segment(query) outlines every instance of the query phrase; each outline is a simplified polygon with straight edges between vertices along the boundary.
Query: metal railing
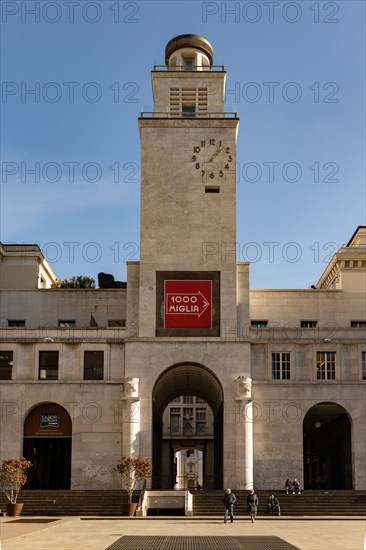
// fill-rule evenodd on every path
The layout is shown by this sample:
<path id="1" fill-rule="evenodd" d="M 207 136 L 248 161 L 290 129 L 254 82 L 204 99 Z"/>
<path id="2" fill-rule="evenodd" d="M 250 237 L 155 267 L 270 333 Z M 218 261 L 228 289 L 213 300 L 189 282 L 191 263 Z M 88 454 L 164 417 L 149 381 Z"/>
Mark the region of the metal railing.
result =
<path id="1" fill-rule="evenodd" d="M 154 65 L 154 71 L 178 72 L 224 72 L 225 70 L 224 65 L 215 65 L 211 66 L 203 65 L 190 67 L 186 67 L 182 65 L 173 66 L 169 67 L 165 65 Z"/>
<path id="2" fill-rule="evenodd" d="M 182 111 L 173 113 L 171 112 L 140 112 L 140 118 L 164 118 L 162 119 L 171 118 L 182 118 L 186 119 L 209 118 L 221 118 L 225 119 L 229 118 L 233 119 L 237 118 L 237 112 L 199 112 L 192 114 L 183 113 Z"/>

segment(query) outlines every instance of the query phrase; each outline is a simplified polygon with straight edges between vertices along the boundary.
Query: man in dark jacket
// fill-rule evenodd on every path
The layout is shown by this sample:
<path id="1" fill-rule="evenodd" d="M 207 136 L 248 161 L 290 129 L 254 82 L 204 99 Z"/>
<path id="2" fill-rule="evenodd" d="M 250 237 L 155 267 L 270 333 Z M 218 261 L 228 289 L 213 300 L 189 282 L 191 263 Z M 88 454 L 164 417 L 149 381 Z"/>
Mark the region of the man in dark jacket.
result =
<path id="1" fill-rule="evenodd" d="M 248 509 L 252 523 L 254 523 L 258 509 L 258 498 L 253 489 L 251 489 L 247 497 L 247 501 Z"/>
<path id="2" fill-rule="evenodd" d="M 277 498 L 274 494 L 271 494 L 268 499 L 267 503 L 267 507 L 269 514 L 271 514 L 275 512 L 280 516 L 280 506 L 279 502 Z"/>
<path id="3" fill-rule="evenodd" d="M 234 505 L 237 499 L 234 493 L 232 493 L 230 488 L 226 488 L 223 498 L 224 508 L 224 523 L 227 523 L 228 515 L 230 515 L 230 521 L 232 524 L 234 517 L 233 513 L 234 509 Z"/>

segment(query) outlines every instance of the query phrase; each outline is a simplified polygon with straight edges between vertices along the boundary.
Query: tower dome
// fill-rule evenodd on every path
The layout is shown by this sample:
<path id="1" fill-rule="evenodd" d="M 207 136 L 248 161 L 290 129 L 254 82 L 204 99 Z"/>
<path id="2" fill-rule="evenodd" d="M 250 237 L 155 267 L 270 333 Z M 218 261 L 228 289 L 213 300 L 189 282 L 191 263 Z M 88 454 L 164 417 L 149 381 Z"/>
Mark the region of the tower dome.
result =
<path id="1" fill-rule="evenodd" d="M 183 34 L 175 37 L 168 42 L 165 49 L 165 58 L 166 66 L 172 70 L 208 70 L 211 68 L 213 61 L 213 48 L 208 40 L 198 35 L 192 34 Z"/>

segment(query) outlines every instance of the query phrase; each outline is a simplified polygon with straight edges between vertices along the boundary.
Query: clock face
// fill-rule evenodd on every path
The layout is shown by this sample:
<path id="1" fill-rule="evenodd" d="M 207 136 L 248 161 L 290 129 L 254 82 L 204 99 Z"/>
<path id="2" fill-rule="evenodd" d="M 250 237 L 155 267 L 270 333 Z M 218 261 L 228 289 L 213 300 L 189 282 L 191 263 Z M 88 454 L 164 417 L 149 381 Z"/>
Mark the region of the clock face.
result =
<path id="1" fill-rule="evenodd" d="M 200 176 L 201 181 L 206 182 L 224 182 L 227 172 L 233 169 L 233 164 L 232 148 L 220 140 L 213 138 L 203 140 L 193 147 L 191 161 L 195 169 Z"/>

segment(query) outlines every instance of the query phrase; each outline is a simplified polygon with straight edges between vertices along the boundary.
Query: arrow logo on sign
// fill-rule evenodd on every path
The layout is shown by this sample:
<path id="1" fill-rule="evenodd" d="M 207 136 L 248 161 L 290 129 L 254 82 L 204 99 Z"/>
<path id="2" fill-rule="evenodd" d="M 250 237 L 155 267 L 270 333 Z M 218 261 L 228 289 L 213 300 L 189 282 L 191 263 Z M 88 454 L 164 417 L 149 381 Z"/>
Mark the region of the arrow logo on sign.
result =
<path id="1" fill-rule="evenodd" d="M 210 303 L 199 290 L 197 293 L 166 293 L 166 314 L 171 315 L 196 315 L 199 319 L 210 305 Z"/>

